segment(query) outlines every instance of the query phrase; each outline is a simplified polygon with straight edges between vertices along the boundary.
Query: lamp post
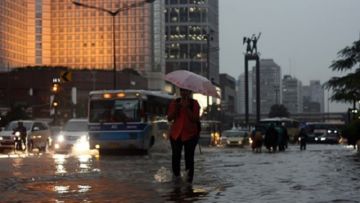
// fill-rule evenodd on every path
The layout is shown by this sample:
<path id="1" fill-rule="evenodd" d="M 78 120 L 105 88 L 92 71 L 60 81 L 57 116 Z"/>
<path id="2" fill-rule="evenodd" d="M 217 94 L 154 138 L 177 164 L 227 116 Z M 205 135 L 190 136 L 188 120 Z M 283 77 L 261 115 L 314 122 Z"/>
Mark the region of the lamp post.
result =
<path id="1" fill-rule="evenodd" d="M 123 7 L 121 7 L 114 11 L 109 10 L 104 8 L 91 5 L 84 4 L 79 2 L 80 1 L 72 1 L 72 2 L 75 6 L 87 8 L 96 10 L 104 12 L 108 14 L 112 17 L 112 27 L 113 55 L 113 89 L 115 89 L 117 88 L 116 81 L 116 48 L 115 29 L 115 17 L 121 12 L 129 10 L 132 8 L 140 7 L 146 4 L 147 3 L 152 3 L 156 0 L 143 0 L 145 1 L 137 2 L 133 3 Z"/>
<path id="2" fill-rule="evenodd" d="M 219 49 L 218 47 L 211 49 L 211 42 L 213 38 L 213 34 L 214 32 L 213 30 L 209 30 L 211 31 L 207 33 L 206 32 L 205 37 L 207 45 L 207 51 L 206 49 L 207 54 L 206 61 L 206 69 L 207 67 L 206 74 L 206 78 L 212 82 L 213 82 L 213 78 L 210 78 L 210 56 L 211 52 L 216 51 L 220 50 Z M 209 107 L 210 103 L 209 98 L 209 96 L 207 96 L 207 107 L 208 111 L 210 110 Z"/>

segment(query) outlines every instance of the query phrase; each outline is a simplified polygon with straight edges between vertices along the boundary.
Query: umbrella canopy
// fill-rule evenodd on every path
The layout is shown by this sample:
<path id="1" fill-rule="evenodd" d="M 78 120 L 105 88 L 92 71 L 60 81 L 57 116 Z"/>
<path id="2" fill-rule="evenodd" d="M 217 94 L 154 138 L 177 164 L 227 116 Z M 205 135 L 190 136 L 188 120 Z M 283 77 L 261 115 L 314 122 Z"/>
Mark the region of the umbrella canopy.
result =
<path id="1" fill-rule="evenodd" d="M 181 88 L 190 90 L 196 93 L 200 93 L 209 96 L 220 98 L 219 94 L 217 93 L 216 88 L 211 82 L 211 81 L 206 78 L 202 76 L 186 70 L 176 70 L 165 75 L 165 80 Z"/>

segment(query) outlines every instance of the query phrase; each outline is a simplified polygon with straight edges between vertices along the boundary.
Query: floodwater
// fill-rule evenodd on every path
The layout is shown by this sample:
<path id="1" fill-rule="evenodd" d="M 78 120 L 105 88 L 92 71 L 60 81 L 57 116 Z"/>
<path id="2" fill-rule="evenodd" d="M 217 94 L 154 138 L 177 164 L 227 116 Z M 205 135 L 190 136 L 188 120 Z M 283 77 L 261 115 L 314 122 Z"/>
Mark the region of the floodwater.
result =
<path id="1" fill-rule="evenodd" d="M 354 149 L 341 145 L 308 145 L 307 151 L 300 151 L 298 146 L 289 146 L 288 151 L 275 153 L 254 153 L 248 148 L 208 148 L 202 147 L 201 154 L 197 149 L 195 177 L 193 185 L 181 184 L 174 184 L 171 180 L 171 154 L 167 151 L 154 151 L 148 155 L 96 155 L 92 154 L 70 155 L 48 153 L 23 155 L 19 154 L 0 154 L 0 202 L 147 202 L 313 202 L 317 203 L 328 202 L 360 202 L 360 156 Z"/>

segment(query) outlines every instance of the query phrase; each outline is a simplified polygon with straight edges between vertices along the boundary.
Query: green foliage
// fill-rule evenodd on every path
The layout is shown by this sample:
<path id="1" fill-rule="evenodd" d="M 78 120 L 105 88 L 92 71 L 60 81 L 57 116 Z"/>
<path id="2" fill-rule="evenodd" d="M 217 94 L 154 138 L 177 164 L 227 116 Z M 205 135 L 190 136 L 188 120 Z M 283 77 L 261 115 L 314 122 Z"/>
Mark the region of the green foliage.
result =
<path id="1" fill-rule="evenodd" d="M 333 101 L 352 102 L 360 100 L 360 67 L 355 69 L 355 71 L 344 76 L 340 77 L 333 77 L 328 81 L 324 85 L 325 88 L 333 90 L 333 94 L 330 99 Z M 360 63 L 360 40 L 354 42 L 352 46 L 345 47 L 345 48 L 338 52 L 339 60 L 333 61 L 330 67 L 333 71 L 350 71 Z"/>
<path id="2" fill-rule="evenodd" d="M 290 115 L 290 114 L 285 106 L 281 104 L 276 104 L 272 105 L 268 116 L 269 118 L 276 117 L 289 117 Z"/>
<path id="3" fill-rule="evenodd" d="M 25 110 L 26 108 L 26 106 L 22 105 L 12 105 L 10 111 L 5 115 L 4 119 L 5 121 L 4 123 L 6 124 L 14 120 L 25 119 L 29 119 L 29 116 L 27 114 Z"/>
<path id="4" fill-rule="evenodd" d="M 349 124 L 345 126 L 342 133 L 345 138 L 347 138 L 349 146 L 350 145 L 355 145 L 357 140 L 359 140 L 360 138 L 360 120 L 354 120 Z"/>

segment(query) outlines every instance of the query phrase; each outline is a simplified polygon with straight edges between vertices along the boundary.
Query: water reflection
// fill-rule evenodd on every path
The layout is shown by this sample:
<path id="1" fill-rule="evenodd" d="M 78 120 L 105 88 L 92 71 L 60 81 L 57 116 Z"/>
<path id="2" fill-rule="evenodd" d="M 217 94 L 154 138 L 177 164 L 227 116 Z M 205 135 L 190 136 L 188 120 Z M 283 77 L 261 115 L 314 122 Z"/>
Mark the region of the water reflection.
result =
<path id="1" fill-rule="evenodd" d="M 91 157 L 92 159 L 91 155 L 82 155 L 78 156 L 78 159 L 80 163 L 79 166 L 80 170 L 78 171 L 81 173 L 86 173 L 90 171 L 91 163 Z"/>
<path id="2" fill-rule="evenodd" d="M 87 185 L 78 185 L 78 191 L 79 193 L 83 193 L 87 192 L 91 190 L 91 186 Z"/>
<path id="3" fill-rule="evenodd" d="M 53 156 L 55 163 L 55 167 L 56 169 L 55 174 L 62 174 L 67 173 L 66 168 L 65 169 L 64 165 L 66 161 L 66 157 L 67 159 L 66 155 L 60 154 L 54 154 Z"/>
<path id="4" fill-rule="evenodd" d="M 75 193 L 85 193 L 90 191 L 92 187 L 88 185 L 74 185 L 74 183 L 71 187 L 71 185 L 58 185 L 54 186 L 54 192 L 58 193 L 58 194 Z"/>
<path id="5" fill-rule="evenodd" d="M 54 186 L 54 191 L 60 194 L 69 193 L 70 186 Z"/>
<path id="6" fill-rule="evenodd" d="M 161 167 L 156 173 L 154 176 L 155 181 L 161 183 L 163 183 L 171 181 L 171 177 L 172 177 L 171 171 L 164 167 Z"/>
<path id="7" fill-rule="evenodd" d="M 187 202 L 192 202 L 202 200 L 202 197 L 206 197 L 208 193 L 208 191 L 202 188 L 197 188 L 191 185 L 192 184 L 186 185 L 175 185 L 172 191 L 169 192 L 169 194 L 163 196 L 166 198 L 166 201 L 182 202 L 186 203 Z"/>

